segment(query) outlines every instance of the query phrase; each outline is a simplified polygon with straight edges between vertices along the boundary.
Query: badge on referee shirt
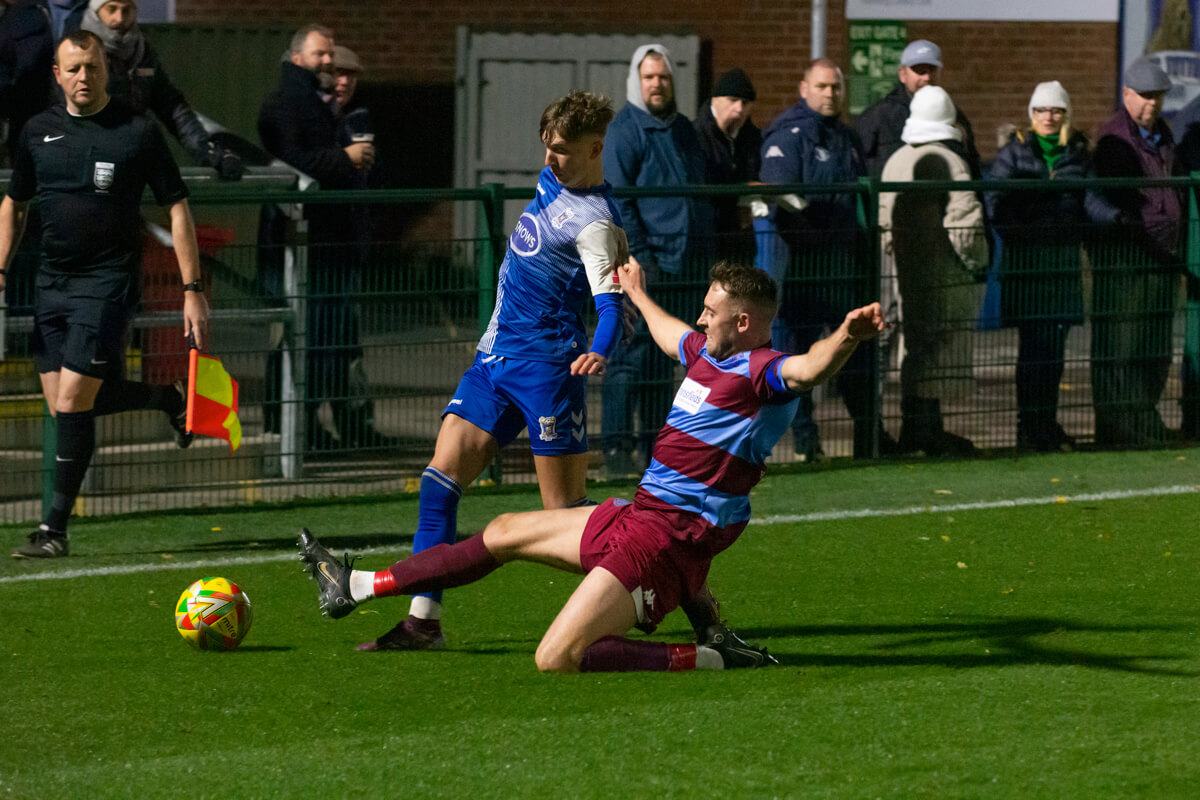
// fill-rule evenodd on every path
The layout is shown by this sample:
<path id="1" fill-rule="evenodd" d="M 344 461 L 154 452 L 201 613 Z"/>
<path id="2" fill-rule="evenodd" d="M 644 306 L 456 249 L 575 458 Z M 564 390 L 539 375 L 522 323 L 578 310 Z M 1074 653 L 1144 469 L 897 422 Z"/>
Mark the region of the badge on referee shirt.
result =
<path id="1" fill-rule="evenodd" d="M 97 189 L 104 191 L 110 188 L 114 180 L 115 164 L 111 162 L 95 162 L 94 167 L 93 181 Z"/>

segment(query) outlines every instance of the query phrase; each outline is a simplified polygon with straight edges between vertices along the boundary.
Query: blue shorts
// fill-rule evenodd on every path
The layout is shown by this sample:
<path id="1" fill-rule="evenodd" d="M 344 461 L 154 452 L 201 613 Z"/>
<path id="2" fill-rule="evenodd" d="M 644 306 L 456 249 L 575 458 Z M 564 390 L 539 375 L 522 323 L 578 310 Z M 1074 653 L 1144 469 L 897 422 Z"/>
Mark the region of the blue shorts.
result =
<path id="1" fill-rule="evenodd" d="M 569 365 L 508 358 L 476 352 L 475 361 L 463 376 L 453 398 L 442 414 L 454 414 L 490 433 L 502 447 L 512 442 L 524 428 L 528 430 L 533 453 L 540 455 L 567 455 L 587 452 L 586 417 L 586 376 L 570 376 Z"/>

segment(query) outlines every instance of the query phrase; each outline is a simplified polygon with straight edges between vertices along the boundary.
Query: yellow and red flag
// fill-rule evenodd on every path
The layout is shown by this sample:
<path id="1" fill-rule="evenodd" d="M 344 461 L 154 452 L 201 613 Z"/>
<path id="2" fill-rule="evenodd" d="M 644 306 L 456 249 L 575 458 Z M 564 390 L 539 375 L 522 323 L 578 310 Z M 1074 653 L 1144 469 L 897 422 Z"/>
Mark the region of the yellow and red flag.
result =
<path id="1" fill-rule="evenodd" d="M 226 440 L 230 444 L 230 454 L 240 446 L 242 433 L 238 412 L 238 384 L 227 372 L 219 359 L 201 354 L 196 348 L 190 349 L 187 403 L 187 430 L 196 433 Z"/>

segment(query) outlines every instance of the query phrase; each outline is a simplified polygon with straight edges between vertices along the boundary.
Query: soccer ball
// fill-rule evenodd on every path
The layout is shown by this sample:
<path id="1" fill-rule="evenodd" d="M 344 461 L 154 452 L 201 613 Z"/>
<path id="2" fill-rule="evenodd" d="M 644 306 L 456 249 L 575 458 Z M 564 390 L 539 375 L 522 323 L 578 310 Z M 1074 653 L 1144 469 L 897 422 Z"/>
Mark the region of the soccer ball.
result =
<path id="1" fill-rule="evenodd" d="M 234 583 L 222 577 L 208 577 L 195 581 L 181 594 L 175 610 L 175 622 L 177 630 L 190 645 L 202 650 L 231 650 L 237 647 L 250 629 L 252 620 L 252 607 L 246 594 Z"/>

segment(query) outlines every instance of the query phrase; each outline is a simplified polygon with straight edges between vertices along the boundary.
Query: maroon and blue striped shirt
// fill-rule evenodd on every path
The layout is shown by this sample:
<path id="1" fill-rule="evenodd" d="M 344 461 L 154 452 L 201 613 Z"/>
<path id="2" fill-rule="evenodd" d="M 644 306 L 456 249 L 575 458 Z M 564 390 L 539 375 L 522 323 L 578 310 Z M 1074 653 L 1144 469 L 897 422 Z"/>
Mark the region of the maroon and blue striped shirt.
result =
<path id="1" fill-rule="evenodd" d="M 654 447 L 650 465 L 641 482 L 639 494 L 648 493 L 666 505 L 701 516 L 718 531 L 708 531 L 714 554 L 732 543 L 750 518 L 749 492 L 765 475 L 765 460 L 788 427 L 796 411 L 798 396 L 785 388 L 779 369 L 787 354 L 765 347 L 739 353 L 719 362 L 707 353 L 704 334 L 690 331 L 679 341 L 679 356 L 687 371 Z"/>

